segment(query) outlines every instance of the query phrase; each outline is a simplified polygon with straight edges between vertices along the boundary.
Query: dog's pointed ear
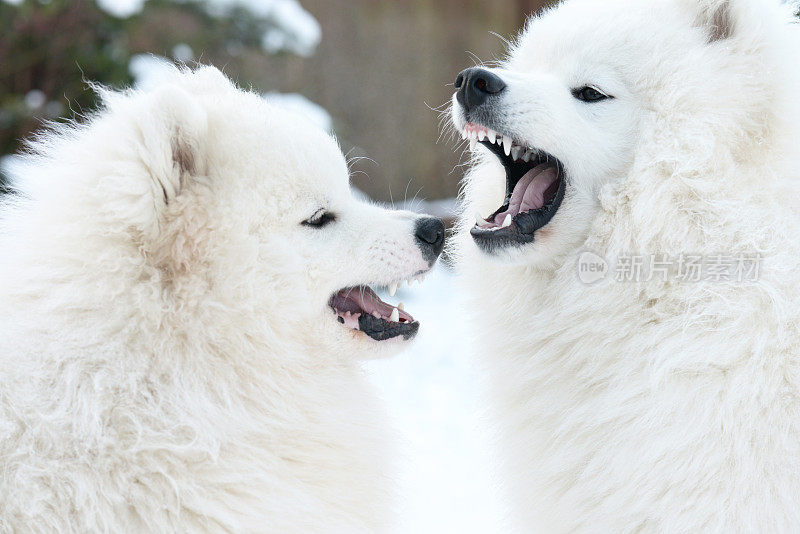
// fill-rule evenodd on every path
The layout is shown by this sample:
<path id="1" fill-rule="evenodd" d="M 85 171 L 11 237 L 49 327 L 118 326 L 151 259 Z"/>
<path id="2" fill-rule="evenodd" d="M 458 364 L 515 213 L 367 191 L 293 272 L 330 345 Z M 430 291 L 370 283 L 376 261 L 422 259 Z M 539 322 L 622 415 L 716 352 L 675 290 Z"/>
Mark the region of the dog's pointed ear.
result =
<path id="1" fill-rule="evenodd" d="M 699 10 L 696 23 L 700 27 L 706 30 L 708 37 L 708 42 L 711 43 L 727 39 L 733 36 L 736 30 L 736 16 L 738 11 L 737 0 L 699 0 Z"/>
<path id="2" fill-rule="evenodd" d="M 207 114 L 196 97 L 175 85 L 164 85 L 145 95 L 147 103 L 141 116 L 137 118 L 140 137 L 139 156 L 153 182 L 154 189 L 163 197 L 163 202 L 168 205 L 193 179 L 205 174 L 204 147 L 207 138 L 208 124 Z"/>

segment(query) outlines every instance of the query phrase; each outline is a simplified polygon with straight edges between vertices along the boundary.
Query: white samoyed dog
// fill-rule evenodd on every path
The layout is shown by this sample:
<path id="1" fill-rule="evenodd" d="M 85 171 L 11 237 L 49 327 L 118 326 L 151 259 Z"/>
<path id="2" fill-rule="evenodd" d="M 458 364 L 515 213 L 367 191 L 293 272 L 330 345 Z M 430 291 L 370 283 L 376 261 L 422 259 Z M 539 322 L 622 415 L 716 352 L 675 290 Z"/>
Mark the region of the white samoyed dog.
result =
<path id="1" fill-rule="evenodd" d="M 465 210 L 457 240 L 460 266 L 472 303 L 479 361 L 484 365 L 508 493 L 525 532 L 800 532 L 800 70 L 796 6 L 770 0 L 571 0 L 531 20 L 500 64 L 468 69 L 458 76 L 452 104 L 453 126 L 473 145 L 474 162 L 465 179 Z"/>
<path id="2" fill-rule="evenodd" d="M 383 303 L 367 284 L 392 286 L 428 272 L 442 248 L 445 230 L 440 220 L 361 203 L 350 195 L 347 164 L 335 140 L 303 120 L 235 87 L 220 71 L 206 66 L 195 71 L 177 70 L 153 91 L 103 92 L 104 107 L 85 124 L 55 129 L 37 139 L 16 176 L 13 194 L 2 209 L 0 276 L 0 530 L 4 532 L 381 532 L 391 524 L 390 431 L 384 428 L 382 411 L 362 375 L 358 360 L 396 352 L 415 335 L 419 325 L 408 312 Z"/>

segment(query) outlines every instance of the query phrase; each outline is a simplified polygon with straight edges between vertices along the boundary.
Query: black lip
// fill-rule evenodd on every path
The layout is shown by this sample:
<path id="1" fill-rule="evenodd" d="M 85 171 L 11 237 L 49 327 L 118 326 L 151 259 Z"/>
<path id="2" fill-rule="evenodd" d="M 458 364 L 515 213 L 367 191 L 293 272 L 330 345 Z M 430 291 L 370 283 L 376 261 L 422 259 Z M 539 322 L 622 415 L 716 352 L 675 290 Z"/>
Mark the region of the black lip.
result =
<path id="1" fill-rule="evenodd" d="M 420 323 L 416 321 L 409 323 L 394 323 L 378 318 L 363 312 L 359 318 L 359 325 L 360 331 L 377 341 L 383 341 L 402 336 L 404 340 L 409 340 L 416 336 L 419 329 Z"/>
<path id="2" fill-rule="evenodd" d="M 507 209 L 515 186 L 522 177 L 535 165 L 549 161 L 556 165 L 559 175 L 559 186 L 554 198 L 540 209 L 518 214 L 512 219 L 513 225 L 497 230 L 484 230 L 477 226 L 473 227 L 470 232 L 477 245 L 486 252 L 492 252 L 510 246 L 521 246 L 535 242 L 535 232 L 548 224 L 553 218 L 563 202 L 566 190 L 566 175 L 563 164 L 556 158 L 541 151 L 537 163 L 514 161 L 510 156 L 506 156 L 501 146 L 485 140 L 481 143 L 492 151 L 500 160 L 506 171 L 506 198 L 504 204 L 489 217 L 490 219 Z"/>

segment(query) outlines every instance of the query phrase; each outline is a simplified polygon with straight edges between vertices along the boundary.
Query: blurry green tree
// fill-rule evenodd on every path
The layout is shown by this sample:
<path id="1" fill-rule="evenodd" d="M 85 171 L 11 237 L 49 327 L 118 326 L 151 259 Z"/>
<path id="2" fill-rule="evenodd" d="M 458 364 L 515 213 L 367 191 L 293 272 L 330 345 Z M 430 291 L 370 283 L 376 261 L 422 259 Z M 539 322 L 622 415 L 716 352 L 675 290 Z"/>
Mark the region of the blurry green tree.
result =
<path id="1" fill-rule="evenodd" d="M 218 56 L 226 58 L 265 54 L 265 50 L 281 53 L 282 39 L 266 41 L 270 27 L 278 24 L 274 19 L 257 14 L 244 3 L 227 2 L 225 9 L 209 10 L 209 3 L 197 1 L 148 0 L 139 11 L 123 16 L 116 16 L 92 0 L 0 0 L 0 156 L 18 151 L 22 140 L 47 120 L 62 121 L 95 107 L 98 98 L 85 82 L 92 81 L 115 87 L 128 86 L 134 81 L 129 67 L 131 58 L 140 53 L 156 53 L 181 61 L 195 60 L 193 50 L 200 50 L 207 54 L 204 60 L 211 62 Z"/>
<path id="2" fill-rule="evenodd" d="M 540 8 L 544 0 L 299 0 L 319 22 L 324 40 L 313 56 L 304 48 L 282 47 L 282 36 L 267 32 L 277 22 L 268 16 L 269 5 L 291 5 L 295 0 L 39 0 L 0 0 L 0 158 L 19 149 L 21 140 L 47 120 L 64 120 L 94 107 L 97 99 L 85 82 L 90 80 L 117 87 L 134 83 L 131 60 L 144 53 L 217 65 L 240 84 L 266 91 L 303 94 L 329 111 L 335 118 L 335 131 L 345 151 L 353 158 L 353 183 L 375 199 L 401 201 L 406 197 L 446 198 L 456 196 L 460 153 L 449 140 L 435 144 L 440 134 L 439 115 L 430 109 L 448 102 L 456 73 L 477 59 L 491 60 L 502 54 L 505 44 L 494 33 L 510 37 L 530 14 Z M 141 7 L 118 17 L 100 7 L 114 2 Z M 282 17 L 303 20 L 296 10 Z M 211 4 L 223 9 L 209 10 Z"/>

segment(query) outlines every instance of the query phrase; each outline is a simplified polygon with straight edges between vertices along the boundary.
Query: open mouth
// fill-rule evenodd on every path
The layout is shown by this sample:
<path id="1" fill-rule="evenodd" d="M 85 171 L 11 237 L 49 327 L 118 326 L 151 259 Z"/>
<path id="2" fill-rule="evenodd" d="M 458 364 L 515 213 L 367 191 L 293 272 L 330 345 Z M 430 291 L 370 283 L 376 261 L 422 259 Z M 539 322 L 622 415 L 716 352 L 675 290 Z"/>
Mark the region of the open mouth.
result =
<path id="1" fill-rule="evenodd" d="M 479 143 L 489 148 L 499 159 L 506 171 L 506 195 L 504 204 L 489 217 L 478 216 L 471 233 L 477 244 L 485 249 L 492 249 L 508 245 L 521 245 L 533 242 L 535 232 L 548 224 L 556 214 L 564 198 L 566 186 L 564 167 L 558 159 L 540 150 L 516 142 L 511 138 L 475 123 L 467 123 L 462 133 L 463 139 L 469 139 L 472 147 Z"/>
<path id="2" fill-rule="evenodd" d="M 350 329 L 362 332 L 376 341 L 383 341 L 400 337 L 404 340 L 409 340 L 417 334 L 419 327 L 419 322 L 403 309 L 403 303 L 393 306 L 381 300 L 375 292 L 368 286 L 362 285 L 342 289 L 333 295 L 329 301 L 329 305 L 337 315 L 338 322 Z M 389 284 L 389 293 L 393 297 L 400 283 Z M 421 281 L 425 278 L 421 274 L 406 281 L 410 286 L 413 281 Z"/>

